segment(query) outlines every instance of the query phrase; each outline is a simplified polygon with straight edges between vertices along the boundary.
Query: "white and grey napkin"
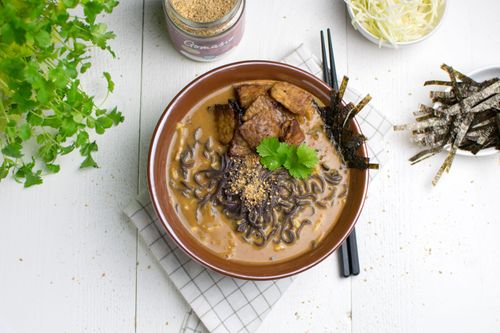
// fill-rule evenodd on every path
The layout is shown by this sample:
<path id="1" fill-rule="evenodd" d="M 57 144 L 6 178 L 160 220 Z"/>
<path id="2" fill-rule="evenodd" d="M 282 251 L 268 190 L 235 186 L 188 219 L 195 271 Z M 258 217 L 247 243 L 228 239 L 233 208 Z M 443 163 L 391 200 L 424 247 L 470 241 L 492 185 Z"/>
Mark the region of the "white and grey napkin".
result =
<path id="1" fill-rule="evenodd" d="M 207 331 L 216 333 L 223 332 L 228 333 L 241 332 L 252 333 L 257 329 L 272 308 L 292 282 L 294 278 L 288 278 L 272 281 L 247 281 L 223 276 L 204 267 L 189 258 L 168 236 L 158 220 L 151 203 L 149 193 L 145 192 L 137 197 L 124 209 L 124 213 L 137 228 L 140 236 L 186 301 L 193 309 L 187 314 L 180 332 L 203 333 Z M 368 141 L 369 154 L 372 162 L 383 164 L 387 159 L 383 138 L 392 125 L 379 111 L 369 104 L 357 118 Z M 311 72 L 321 78 L 322 72 L 319 60 L 302 45 L 281 61 Z M 345 99 L 355 102 L 361 99 L 359 94 L 348 88 Z"/>

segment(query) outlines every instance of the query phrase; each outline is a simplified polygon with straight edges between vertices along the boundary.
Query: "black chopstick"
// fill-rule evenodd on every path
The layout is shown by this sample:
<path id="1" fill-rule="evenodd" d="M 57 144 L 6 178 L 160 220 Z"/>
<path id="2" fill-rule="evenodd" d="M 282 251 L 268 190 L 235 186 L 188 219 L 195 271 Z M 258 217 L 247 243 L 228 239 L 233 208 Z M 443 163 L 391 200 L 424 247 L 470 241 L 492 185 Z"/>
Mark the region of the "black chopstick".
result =
<path id="1" fill-rule="evenodd" d="M 338 84 L 335 62 L 333 50 L 333 45 L 332 41 L 331 32 L 329 28 L 327 30 L 328 41 L 329 51 L 330 66 L 330 70 L 331 82 L 332 82 L 331 87 L 332 87 L 336 90 L 338 90 L 339 89 Z"/>
<path id="2" fill-rule="evenodd" d="M 343 277 L 348 277 L 352 275 L 358 275 L 360 272 L 359 259 L 357 247 L 357 243 L 355 229 L 353 228 L 350 234 L 347 238 L 341 245 L 340 250 L 342 273 Z M 338 90 L 338 80 L 336 72 L 332 38 L 330 29 L 327 30 L 329 62 L 328 62 L 323 30 L 321 33 L 322 65 L 323 73 L 323 80 L 331 87 L 335 90 Z"/>
<path id="3" fill-rule="evenodd" d="M 351 275 L 349 255 L 349 251 L 347 245 L 347 241 L 343 241 L 341 245 L 340 250 L 341 262 L 342 274 L 344 277 L 348 277 Z"/>
<path id="4" fill-rule="evenodd" d="M 326 60 L 327 58 L 325 45 L 324 34 L 322 30 L 321 32 L 321 40 L 322 60 L 323 79 L 327 84 L 327 85 L 331 87 L 332 86 L 332 82 L 330 80 L 330 76 L 328 75 L 329 71 L 328 67 L 328 63 Z"/>
<path id="5" fill-rule="evenodd" d="M 359 274 L 360 272 L 359 260 L 358 253 L 357 245 L 356 232 L 354 228 L 353 228 L 350 234 L 347 239 L 347 245 L 350 259 L 349 263 L 350 267 L 350 274 L 355 276 Z"/>

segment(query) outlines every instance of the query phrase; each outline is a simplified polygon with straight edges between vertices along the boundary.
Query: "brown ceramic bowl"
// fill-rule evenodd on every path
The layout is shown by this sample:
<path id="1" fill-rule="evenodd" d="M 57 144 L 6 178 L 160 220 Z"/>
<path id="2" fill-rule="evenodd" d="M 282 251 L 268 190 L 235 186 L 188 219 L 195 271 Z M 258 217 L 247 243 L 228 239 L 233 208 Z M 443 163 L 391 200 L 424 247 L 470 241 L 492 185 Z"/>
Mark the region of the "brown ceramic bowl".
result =
<path id="1" fill-rule="evenodd" d="M 329 104 L 329 87 L 316 77 L 300 69 L 280 63 L 264 61 L 246 61 L 230 64 L 217 68 L 197 78 L 185 87 L 170 103 L 162 115 L 153 134 L 148 161 L 148 182 L 153 205 L 163 225 L 168 233 L 181 249 L 201 264 L 222 274 L 238 278 L 255 280 L 278 279 L 299 273 L 316 265 L 337 249 L 351 231 L 362 209 L 367 189 L 368 179 L 368 171 L 350 169 L 349 189 L 345 206 L 337 223 L 315 249 L 283 262 L 264 264 L 247 264 L 226 260 L 211 252 L 189 233 L 180 220 L 171 204 L 167 187 L 167 157 L 176 124 L 200 101 L 216 90 L 241 81 L 269 79 L 287 81 L 305 89 L 317 97 L 325 104 Z M 355 132 L 360 132 L 359 125 L 353 121 L 350 125 Z M 363 155 L 367 156 L 366 146 L 362 146 L 360 150 Z"/>

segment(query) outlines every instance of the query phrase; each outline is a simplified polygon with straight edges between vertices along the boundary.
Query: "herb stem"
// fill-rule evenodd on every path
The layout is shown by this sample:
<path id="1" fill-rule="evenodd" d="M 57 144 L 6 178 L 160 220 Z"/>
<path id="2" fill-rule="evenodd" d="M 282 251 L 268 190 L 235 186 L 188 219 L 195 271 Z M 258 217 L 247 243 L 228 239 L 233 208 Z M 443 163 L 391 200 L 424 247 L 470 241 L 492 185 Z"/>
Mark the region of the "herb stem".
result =
<path id="1" fill-rule="evenodd" d="M 9 87 L 5 81 L 1 78 L 0 79 L 0 83 L 7 89 L 9 89 Z"/>

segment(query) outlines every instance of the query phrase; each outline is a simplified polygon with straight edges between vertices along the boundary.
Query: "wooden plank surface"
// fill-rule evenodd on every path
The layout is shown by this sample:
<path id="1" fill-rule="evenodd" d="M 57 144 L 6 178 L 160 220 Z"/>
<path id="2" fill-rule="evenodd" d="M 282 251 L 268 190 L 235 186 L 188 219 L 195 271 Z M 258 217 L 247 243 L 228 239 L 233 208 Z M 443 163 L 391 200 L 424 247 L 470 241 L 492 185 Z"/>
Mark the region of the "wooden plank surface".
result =
<path id="1" fill-rule="evenodd" d="M 137 193 L 144 190 L 147 152 L 153 128 L 166 105 L 184 85 L 207 70 L 233 61 L 249 59 L 279 60 L 302 42 L 319 56 L 319 30 L 329 27 L 333 30 L 338 73 L 347 73 L 353 87 L 374 97 L 372 102 L 395 123 L 407 122 L 420 102 L 428 101 L 428 89 L 421 86 L 425 80 L 443 76 L 438 67 L 443 61 L 465 71 L 499 62 L 500 40 L 496 15 L 500 9 L 500 2 L 482 1 L 480 14 L 475 15 L 478 3 L 451 0 L 444 24 L 434 36 L 424 43 L 401 50 L 379 49 L 352 29 L 342 1 L 316 0 L 313 7 L 308 0 L 248 1 L 246 31 L 242 44 L 224 60 L 207 64 L 192 62 L 175 52 L 167 36 L 161 3 L 157 0 L 124 0 L 107 21 L 118 37 L 112 44 L 120 59 L 98 56 L 94 62 L 97 68 L 111 72 L 116 82 L 116 91 L 108 100 L 109 105 L 117 104 L 126 115 L 126 122 L 100 138 L 99 170 L 77 171 L 79 160 L 74 157 L 64 158 L 62 174 L 48 178 L 42 187 L 24 190 L 9 180 L 0 184 L 0 208 L 3 226 L 0 247 L 0 326 L 8 332 L 178 332 L 188 307 L 121 213 L 122 207 Z M 449 174 L 444 175 L 438 187 L 431 188 L 430 182 L 444 155 L 411 167 L 406 160 L 416 150 L 405 133 L 390 133 L 387 147 L 390 160 L 370 188 L 370 194 L 357 228 L 362 272 L 357 278 L 339 279 L 338 259 L 335 255 L 300 276 L 266 320 L 258 332 L 426 332 L 433 331 L 472 332 L 497 332 L 500 327 L 500 288 L 496 282 L 500 274 L 497 263 L 500 253 L 495 241 L 500 232 L 500 218 L 496 206 L 500 185 L 498 155 L 485 158 L 457 158 Z M 86 83 L 96 92 L 102 82 L 97 74 L 87 78 Z"/>

